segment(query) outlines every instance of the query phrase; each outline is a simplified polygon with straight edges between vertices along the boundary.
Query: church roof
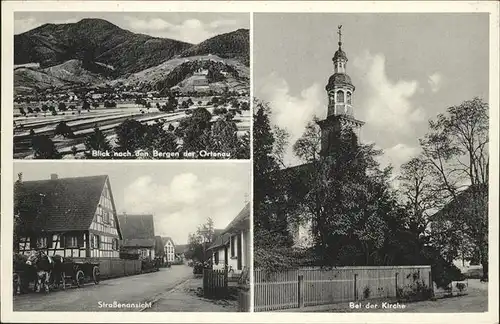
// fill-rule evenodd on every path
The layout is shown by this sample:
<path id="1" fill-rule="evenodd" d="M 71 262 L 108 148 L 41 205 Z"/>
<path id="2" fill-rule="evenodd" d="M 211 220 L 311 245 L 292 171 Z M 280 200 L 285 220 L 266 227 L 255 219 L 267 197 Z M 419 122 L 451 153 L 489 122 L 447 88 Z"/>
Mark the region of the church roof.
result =
<path id="1" fill-rule="evenodd" d="M 335 61 L 341 58 L 345 60 L 346 61 L 348 61 L 346 53 L 340 48 L 335 52 L 333 59 L 333 61 Z"/>
<path id="2" fill-rule="evenodd" d="M 352 82 L 350 77 L 347 74 L 343 73 L 336 73 L 329 77 L 328 83 L 326 87 L 327 90 L 335 88 L 334 87 L 334 85 L 345 84 L 351 85 L 352 87 Z"/>

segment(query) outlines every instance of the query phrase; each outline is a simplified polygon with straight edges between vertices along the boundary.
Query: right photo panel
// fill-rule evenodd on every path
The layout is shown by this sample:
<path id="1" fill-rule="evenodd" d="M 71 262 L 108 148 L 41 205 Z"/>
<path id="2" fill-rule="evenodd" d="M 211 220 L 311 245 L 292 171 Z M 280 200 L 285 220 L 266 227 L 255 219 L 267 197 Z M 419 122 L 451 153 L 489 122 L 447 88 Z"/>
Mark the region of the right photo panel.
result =
<path id="1" fill-rule="evenodd" d="M 423 313 L 488 312 L 488 298 L 489 46 L 489 13 L 366 13 L 358 14 L 304 13 L 254 13 L 253 18 L 253 143 L 254 183 L 253 207 L 254 249 L 254 312 L 282 311 L 289 312 L 418 312 Z"/>

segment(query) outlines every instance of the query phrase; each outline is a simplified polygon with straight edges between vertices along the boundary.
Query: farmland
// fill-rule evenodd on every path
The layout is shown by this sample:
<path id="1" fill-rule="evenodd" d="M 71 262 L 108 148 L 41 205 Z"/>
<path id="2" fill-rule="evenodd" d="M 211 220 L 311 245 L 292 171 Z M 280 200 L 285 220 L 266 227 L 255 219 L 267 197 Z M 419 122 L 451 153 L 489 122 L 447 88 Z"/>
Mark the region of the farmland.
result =
<path id="1" fill-rule="evenodd" d="M 202 107 L 212 114 L 211 122 L 218 120 L 221 116 L 213 113 L 216 105 L 219 110 L 225 105 L 219 106 L 210 102 L 211 97 L 199 97 L 180 97 L 175 100 L 181 102 L 188 101 L 193 103 L 187 107 L 182 105 L 173 111 L 162 111 L 158 108 L 165 104 L 168 98 L 157 98 L 149 100 L 146 104 L 139 104 L 129 100 L 118 100 L 115 107 L 105 107 L 101 105 L 86 110 L 82 109 L 82 103 L 74 103 L 68 102 L 64 105 L 74 108 L 61 111 L 55 108 L 56 104 L 52 102 L 52 109 L 45 112 L 35 108 L 42 106 L 41 102 L 16 104 L 14 111 L 14 158 L 23 159 L 30 159 L 35 158 L 32 146 L 33 137 L 44 135 L 51 139 L 55 147 L 64 159 L 83 158 L 86 148 L 84 144 L 86 138 L 93 133 L 96 127 L 104 134 L 111 147 L 116 147 L 116 130 L 125 120 L 132 119 L 146 125 L 153 125 L 159 122 L 163 123 L 165 128 L 170 127 L 176 128 L 181 120 L 188 118 L 191 112 Z M 240 111 L 232 118 L 236 124 L 239 137 L 250 131 L 250 114 L 248 110 Z M 63 136 L 56 133 L 56 127 L 62 123 L 70 127 L 72 136 Z M 237 98 L 237 102 L 248 102 L 248 98 Z"/>

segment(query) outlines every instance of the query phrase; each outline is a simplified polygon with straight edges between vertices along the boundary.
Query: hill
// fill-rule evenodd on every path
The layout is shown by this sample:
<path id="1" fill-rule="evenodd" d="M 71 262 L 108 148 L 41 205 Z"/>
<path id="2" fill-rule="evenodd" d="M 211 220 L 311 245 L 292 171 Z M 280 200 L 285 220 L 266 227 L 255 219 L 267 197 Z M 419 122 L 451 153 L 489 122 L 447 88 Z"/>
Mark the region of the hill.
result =
<path id="1" fill-rule="evenodd" d="M 177 86 L 181 88 L 190 86 L 190 80 L 194 73 L 199 69 L 203 69 L 215 71 L 222 71 L 226 72 L 226 76 L 220 80 L 209 80 L 210 83 L 218 83 L 219 88 L 225 84 L 230 84 L 236 88 L 235 84 L 240 85 L 237 88 L 243 87 L 248 88 L 249 82 L 249 68 L 238 61 L 234 59 L 226 59 L 213 55 L 206 55 L 202 56 L 197 56 L 182 58 L 174 58 L 159 65 L 131 75 L 127 78 L 116 81 L 129 86 L 134 86 L 146 91 L 154 90 L 159 91 L 172 87 Z M 212 89 L 217 91 L 218 89 Z"/>
<path id="2" fill-rule="evenodd" d="M 29 93 L 49 88 L 60 88 L 69 87 L 73 85 L 92 84 L 90 85 L 102 83 L 113 77 L 114 71 L 104 65 L 96 63 L 85 63 L 79 60 L 70 60 L 61 64 L 42 69 L 27 67 L 22 67 L 14 69 L 14 88 L 16 94 L 25 93 Z"/>
<path id="3" fill-rule="evenodd" d="M 84 19 L 76 23 L 64 24 L 46 24 L 21 34 L 14 36 L 14 64 L 39 63 L 42 68 L 59 64 L 73 59 L 80 60 L 84 62 L 97 61 L 110 66 L 120 75 L 137 72 L 159 64 L 181 53 L 192 46 L 192 44 L 170 39 L 153 37 L 141 34 L 137 34 L 123 29 L 105 20 L 99 19 Z"/>
<path id="4" fill-rule="evenodd" d="M 247 66 L 249 66 L 249 29 L 238 29 L 238 30 L 213 37 L 189 48 L 180 53 L 182 57 L 187 57 L 205 55 L 210 55 L 208 54 L 216 55 L 222 58 L 230 58 L 235 59 Z"/>

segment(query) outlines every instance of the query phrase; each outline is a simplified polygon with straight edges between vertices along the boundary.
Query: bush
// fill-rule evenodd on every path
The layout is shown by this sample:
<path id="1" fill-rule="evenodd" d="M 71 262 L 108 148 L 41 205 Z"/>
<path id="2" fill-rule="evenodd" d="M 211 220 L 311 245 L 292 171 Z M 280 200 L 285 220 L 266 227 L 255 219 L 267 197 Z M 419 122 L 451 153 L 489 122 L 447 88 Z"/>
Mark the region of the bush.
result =
<path id="1" fill-rule="evenodd" d="M 222 115 L 227 113 L 228 111 L 227 109 L 223 107 L 224 108 L 214 108 L 213 110 L 213 114 L 216 115 Z"/>
<path id="2" fill-rule="evenodd" d="M 65 137 L 73 137 L 74 135 L 72 129 L 64 122 L 60 122 L 56 127 L 54 132 L 56 136 L 57 135 L 61 135 Z"/>
<path id="3" fill-rule="evenodd" d="M 414 272 L 413 277 L 413 283 L 402 287 L 397 287 L 397 297 L 404 301 L 414 301 L 427 300 L 432 298 L 432 288 L 426 285 L 424 281 L 419 279 L 419 274 Z"/>

